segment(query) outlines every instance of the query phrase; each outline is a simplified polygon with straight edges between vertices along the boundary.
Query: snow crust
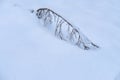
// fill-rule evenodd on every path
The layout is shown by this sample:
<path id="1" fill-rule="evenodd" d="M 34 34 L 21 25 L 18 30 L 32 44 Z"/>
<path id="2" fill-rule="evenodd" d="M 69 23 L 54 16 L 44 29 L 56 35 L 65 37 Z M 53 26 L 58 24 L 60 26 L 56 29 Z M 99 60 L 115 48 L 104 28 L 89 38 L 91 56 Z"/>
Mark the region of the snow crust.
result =
<path id="1" fill-rule="evenodd" d="M 119 0 L 99 0 L 101 1 L 93 0 L 38 0 L 0 0 L 0 80 L 120 80 L 120 74 L 119 76 L 120 70 L 120 9 Z M 49 8 L 55 11 L 61 15 L 73 24 L 77 25 L 80 29 L 89 39 L 98 44 L 101 48 L 97 50 L 93 50 L 85 51 L 70 44 L 60 40 L 55 37 L 42 25 L 40 24 L 35 15 L 30 13 L 27 9 L 34 9 L 43 8 L 45 7 Z M 16 7 L 15 4 L 21 5 L 23 7 Z"/>

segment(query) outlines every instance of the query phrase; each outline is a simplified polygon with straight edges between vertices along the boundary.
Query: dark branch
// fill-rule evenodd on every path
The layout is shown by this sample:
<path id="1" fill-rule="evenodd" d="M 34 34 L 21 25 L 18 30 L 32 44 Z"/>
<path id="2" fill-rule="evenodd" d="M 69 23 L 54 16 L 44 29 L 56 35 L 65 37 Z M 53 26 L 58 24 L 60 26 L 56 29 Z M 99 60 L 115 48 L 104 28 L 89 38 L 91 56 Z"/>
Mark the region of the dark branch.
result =
<path id="1" fill-rule="evenodd" d="M 53 10 L 46 8 L 41 8 L 36 11 L 36 15 L 38 18 L 43 20 L 44 22 L 44 24 L 50 24 L 55 23 L 56 25 L 55 24 L 56 28 L 55 31 L 55 35 L 59 37 L 61 39 L 67 41 L 69 41 L 76 44 L 74 45 L 78 45 L 77 46 L 82 48 L 86 50 L 87 50 L 93 47 L 98 48 L 100 47 L 96 45 L 89 40 L 88 39 L 87 37 L 83 35 L 80 31 L 69 22 L 60 15 L 53 11 Z M 65 32 L 67 35 L 66 37 L 63 31 L 64 31 L 66 27 L 67 29 L 67 31 Z M 65 25 L 67 26 L 62 26 Z M 33 10 L 32 12 L 34 12 Z"/>

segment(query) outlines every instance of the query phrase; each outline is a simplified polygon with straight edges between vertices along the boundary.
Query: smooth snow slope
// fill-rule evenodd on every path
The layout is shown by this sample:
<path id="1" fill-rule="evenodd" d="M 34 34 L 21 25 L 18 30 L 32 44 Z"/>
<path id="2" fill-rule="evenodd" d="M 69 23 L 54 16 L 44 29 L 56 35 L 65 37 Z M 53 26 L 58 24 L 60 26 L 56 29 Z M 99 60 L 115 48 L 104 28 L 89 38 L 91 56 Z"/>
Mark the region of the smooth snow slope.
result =
<path id="1" fill-rule="evenodd" d="M 58 0 L 21 0 L 1 0 L 0 3 L 0 80 L 120 80 L 120 42 L 119 44 L 120 38 L 120 11 L 119 0 L 103 0 L 99 1 L 95 0 Z M 49 33 L 49 30 L 45 29 L 39 22 L 36 18 L 34 14 L 29 13 L 26 9 L 37 9 L 42 7 L 46 7 L 50 8 L 55 11 L 61 15 L 73 24 L 79 27 L 84 34 L 88 37 L 94 42 L 98 44 L 101 48 L 97 50 L 93 50 L 85 51 L 70 44 L 60 40 L 55 37 Z M 24 8 L 17 7 L 13 4 L 19 4 Z"/>

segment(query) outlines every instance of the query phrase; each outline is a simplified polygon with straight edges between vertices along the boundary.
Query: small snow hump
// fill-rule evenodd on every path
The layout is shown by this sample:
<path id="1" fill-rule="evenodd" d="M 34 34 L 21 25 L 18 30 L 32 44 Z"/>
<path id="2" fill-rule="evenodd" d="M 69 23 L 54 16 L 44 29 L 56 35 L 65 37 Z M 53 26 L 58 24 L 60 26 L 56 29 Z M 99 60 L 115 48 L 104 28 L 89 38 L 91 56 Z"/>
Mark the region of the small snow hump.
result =
<path id="1" fill-rule="evenodd" d="M 99 48 L 99 46 L 98 46 L 92 42 L 84 35 L 82 33 L 79 29 L 79 28 L 74 26 L 64 18 L 60 15 L 52 10 L 48 8 L 41 8 L 35 11 L 35 12 L 38 19 L 42 20 L 44 24 L 45 25 L 49 25 L 51 26 L 52 24 L 52 28 L 54 32 L 55 36 L 56 36 L 62 40 L 67 41 L 73 44 L 74 45 L 75 45 L 85 50 L 87 50 L 95 48 Z M 34 12 L 34 11 L 30 11 L 33 12 Z"/>

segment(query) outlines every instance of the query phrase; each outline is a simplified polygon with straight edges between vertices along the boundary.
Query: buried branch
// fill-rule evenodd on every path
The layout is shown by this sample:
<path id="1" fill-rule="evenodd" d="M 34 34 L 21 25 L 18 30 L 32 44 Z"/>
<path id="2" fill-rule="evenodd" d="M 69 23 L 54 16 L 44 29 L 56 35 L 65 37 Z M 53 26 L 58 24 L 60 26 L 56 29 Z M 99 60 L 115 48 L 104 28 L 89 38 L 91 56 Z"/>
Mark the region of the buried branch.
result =
<path id="1" fill-rule="evenodd" d="M 61 39 L 62 40 L 68 41 L 72 43 L 73 44 L 77 45 L 77 46 L 86 50 L 90 49 L 94 47 L 94 48 L 98 48 L 100 47 L 96 45 L 92 42 L 85 36 L 81 33 L 79 29 L 75 27 L 69 22 L 60 15 L 50 9 L 46 8 L 41 8 L 36 11 L 36 17 L 37 15 L 38 19 L 42 19 L 45 25 L 49 25 L 48 24 L 50 25 L 55 24 L 55 35 Z M 34 12 L 33 10 L 32 12 Z"/>

